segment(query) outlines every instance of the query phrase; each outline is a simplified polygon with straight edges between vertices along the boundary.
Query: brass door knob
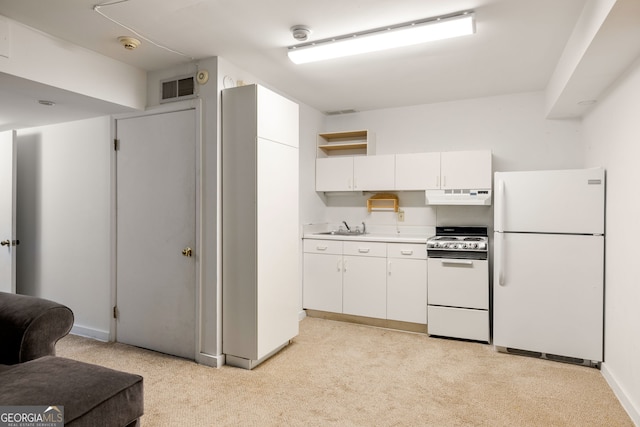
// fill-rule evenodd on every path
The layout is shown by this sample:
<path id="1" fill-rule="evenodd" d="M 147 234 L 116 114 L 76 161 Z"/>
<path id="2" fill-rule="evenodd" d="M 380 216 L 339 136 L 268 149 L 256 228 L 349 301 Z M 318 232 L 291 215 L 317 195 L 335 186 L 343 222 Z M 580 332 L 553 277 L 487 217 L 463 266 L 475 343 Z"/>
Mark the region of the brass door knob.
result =
<path id="1" fill-rule="evenodd" d="M 11 245 L 11 241 L 9 240 L 4 240 L 0 242 L 0 245 L 3 246 L 9 246 Z"/>
<path id="2" fill-rule="evenodd" d="M 190 247 L 186 247 L 182 252 L 183 256 L 190 257 L 192 256 L 192 249 Z"/>

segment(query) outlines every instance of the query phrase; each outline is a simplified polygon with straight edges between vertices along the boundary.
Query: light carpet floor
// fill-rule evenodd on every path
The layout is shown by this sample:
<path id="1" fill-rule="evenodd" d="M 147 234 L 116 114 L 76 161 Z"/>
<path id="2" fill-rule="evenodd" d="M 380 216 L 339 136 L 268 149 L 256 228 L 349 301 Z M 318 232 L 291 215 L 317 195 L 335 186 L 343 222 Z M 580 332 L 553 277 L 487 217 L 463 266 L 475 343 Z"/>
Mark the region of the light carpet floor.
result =
<path id="1" fill-rule="evenodd" d="M 187 426 L 456 426 L 633 426 L 632 422 L 597 369 L 495 352 L 490 345 L 429 337 L 423 334 L 408 333 L 316 318 L 305 318 L 300 325 L 300 333 L 288 347 L 252 371 L 225 366 L 219 369 L 202 366 L 190 361 L 118 343 L 107 343 L 69 335 L 57 344 L 57 355 L 143 375 L 144 379 L 145 414 L 141 420 L 144 427 Z"/>

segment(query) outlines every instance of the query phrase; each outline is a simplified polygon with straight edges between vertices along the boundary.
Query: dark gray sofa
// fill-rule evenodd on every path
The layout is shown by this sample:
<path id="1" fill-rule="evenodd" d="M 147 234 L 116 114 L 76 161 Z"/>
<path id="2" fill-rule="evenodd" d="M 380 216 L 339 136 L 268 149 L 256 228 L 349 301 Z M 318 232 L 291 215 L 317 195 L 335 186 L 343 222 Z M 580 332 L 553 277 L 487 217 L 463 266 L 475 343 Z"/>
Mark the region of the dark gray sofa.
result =
<path id="1" fill-rule="evenodd" d="M 139 425 L 139 420 L 143 413 L 143 380 L 141 376 L 55 356 L 55 343 L 70 332 L 74 320 L 72 311 L 63 305 L 44 299 L 0 292 L 0 406 L 26 405 L 31 406 L 64 406 L 64 425 L 68 427 L 127 427 Z"/>

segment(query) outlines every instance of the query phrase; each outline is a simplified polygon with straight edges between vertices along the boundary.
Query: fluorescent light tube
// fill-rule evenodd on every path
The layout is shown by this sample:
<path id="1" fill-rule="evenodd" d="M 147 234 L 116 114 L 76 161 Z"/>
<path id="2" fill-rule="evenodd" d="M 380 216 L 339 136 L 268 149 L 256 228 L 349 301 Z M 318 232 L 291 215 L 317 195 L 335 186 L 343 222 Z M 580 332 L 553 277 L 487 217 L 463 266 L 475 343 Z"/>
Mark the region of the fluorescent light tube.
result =
<path id="1" fill-rule="evenodd" d="M 300 64 L 360 54 L 413 45 L 421 43 L 472 34 L 475 32 L 475 21 L 473 12 L 468 12 L 459 14 L 413 22 L 362 32 L 289 47 L 288 56 L 293 63 Z"/>

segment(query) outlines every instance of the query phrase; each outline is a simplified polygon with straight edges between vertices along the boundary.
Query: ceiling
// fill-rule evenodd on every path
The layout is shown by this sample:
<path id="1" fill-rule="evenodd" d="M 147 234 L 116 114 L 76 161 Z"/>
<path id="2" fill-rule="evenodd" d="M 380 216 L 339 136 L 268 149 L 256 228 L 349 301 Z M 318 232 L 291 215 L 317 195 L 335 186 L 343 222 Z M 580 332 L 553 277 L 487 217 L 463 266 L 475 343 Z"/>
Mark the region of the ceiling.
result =
<path id="1" fill-rule="evenodd" d="M 587 0 L 321 0 L 137 0 L 113 1 L 98 10 L 154 42 L 181 53 L 172 53 L 142 39 L 142 45 L 134 51 L 125 50 L 117 40 L 118 36 L 134 34 L 94 11 L 95 0 L 0 0 L 0 14 L 31 27 L 120 61 L 148 71 L 164 69 L 195 59 L 219 56 L 297 100 L 324 112 L 353 109 L 359 111 L 447 101 L 513 93 L 544 90 L 581 12 Z M 463 37 L 389 51 L 296 66 L 287 59 L 286 47 L 295 43 L 289 29 L 296 24 L 308 25 L 312 30 L 310 41 L 465 10 L 474 10 L 476 15 L 476 34 Z M 33 108 L 33 100 L 45 97 L 42 92 L 56 90 L 5 75 L 0 75 L 0 108 L 6 112 L 9 107 L 20 112 L 14 123 L 37 125 L 39 112 L 50 118 L 54 109 Z M 69 93 L 61 93 L 78 104 L 75 114 L 104 113 L 114 106 Z"/>

